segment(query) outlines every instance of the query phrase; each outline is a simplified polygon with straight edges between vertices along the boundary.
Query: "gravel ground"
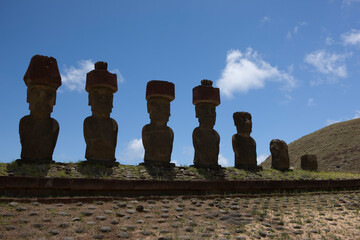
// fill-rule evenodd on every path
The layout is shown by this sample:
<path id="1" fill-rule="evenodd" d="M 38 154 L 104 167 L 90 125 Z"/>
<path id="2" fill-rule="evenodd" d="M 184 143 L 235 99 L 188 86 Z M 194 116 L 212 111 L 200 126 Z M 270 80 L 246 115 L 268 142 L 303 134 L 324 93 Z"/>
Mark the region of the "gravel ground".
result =
<path id="1" fill-rule="evenodd" d="M 50 204 L 34 202 L 27 203 L 17 202 L 0 203 L 0 238 L 8 240 L 17 239 L 137 239 L 271 239 L 360 239 L 360 191 L 352 192 L 328 192 L 312 194 L 303 193 L 290 196 L 285 195 L 267 197 L 255 195 L 251 197 L 239 196 L 178 198 L 166 199 L 165 197 L 154 200 L 134 199 L 125 198 L 112 201 L 96 201 L 89 203 L 54 203 Z"/>

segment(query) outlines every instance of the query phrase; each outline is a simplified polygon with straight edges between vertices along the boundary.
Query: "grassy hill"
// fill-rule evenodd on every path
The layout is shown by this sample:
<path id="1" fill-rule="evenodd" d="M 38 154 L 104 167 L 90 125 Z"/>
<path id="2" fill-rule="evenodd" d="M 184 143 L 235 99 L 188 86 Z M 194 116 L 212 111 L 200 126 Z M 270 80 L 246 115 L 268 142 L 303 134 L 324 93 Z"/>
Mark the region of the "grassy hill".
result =
<path id="1" fill-rule="evenodd" d="M 355 173 L 360 173 L 360 118 L 342 122 L 336 123 L 304 136 L 288 145 L 289 148 L 290 164 L 294 169 L 300 169 L 300 159 L 303 154 L 313 154 L 317 155 L 319 170 L 322 171 L 350 172 Z M 271 168 L 271 155 L 261 165 L 265 168 Z"/>

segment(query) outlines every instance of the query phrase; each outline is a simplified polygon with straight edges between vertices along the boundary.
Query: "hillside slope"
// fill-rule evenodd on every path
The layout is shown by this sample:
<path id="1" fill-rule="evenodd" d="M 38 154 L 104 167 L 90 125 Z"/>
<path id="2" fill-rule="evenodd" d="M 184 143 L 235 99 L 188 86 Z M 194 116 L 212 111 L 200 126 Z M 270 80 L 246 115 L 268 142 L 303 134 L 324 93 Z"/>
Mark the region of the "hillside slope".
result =
<path id="1" fill-rule="evenodd" d="M 336 123 L 304 136 L 288 145 L 289 148 L 290 164 L 295 169 L 300 169 L 300 159 L 303 154 L 313 154 L 317 155 L 318 163 L 320 171 L 328 171 L 345 172 L 360 173 L 360 118 L 342 122 Z M 261 165 L 265 168 L 271 168 L 271 155 Z"/>

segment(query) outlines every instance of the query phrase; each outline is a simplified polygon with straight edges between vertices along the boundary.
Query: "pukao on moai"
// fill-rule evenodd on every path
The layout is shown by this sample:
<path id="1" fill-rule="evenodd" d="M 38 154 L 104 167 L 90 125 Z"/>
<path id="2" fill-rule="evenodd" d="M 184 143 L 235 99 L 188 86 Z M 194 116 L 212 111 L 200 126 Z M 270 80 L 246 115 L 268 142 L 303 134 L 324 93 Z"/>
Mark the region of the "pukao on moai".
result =
<path id="1" fill-rule="evenodd" d="M 175 88 L 173 83 L 165 81 L 153 80 L 147 83 L 146 92 L 147 108 L 150 118 L 150 124 L 145 125 L 142 130 L 142 140 L 145 151 L 144 160 L 145 165 L 170 167 L 174 165 L 170 163 L 173 144 L 174 134 L 171 128 L 166 125 L 169 120 L 170 114 L 170 102 L 175 99 Z"/>
<path id="2" fill-rule="evenodd" d="M 56 91 L 61 85 L 61 78 L 56 59 L 52 57 L 38 55 L 34 55 L 24 76 L 24 80 L 27 87 L 27 101 L 29 104 L 30 115 L 25 116 L 20 120 L 19 127 L 20 140 L 22 148 L 20 162 L 27 163 L 51 163 L 54 150 L 57 141 L 59 130 L 59 125 L 57 121 L 51 117 L 51 113 L 56 102 Z"/>
<path id="3" fill-rule="evenodd" d="M 233 135 L 232 140 L 232 144 L 235 155 L 235 167 L 240 169 L 251 170 L 258 170 L 259 168 L 257 165 L 256 142 L 250 135 L 252 131 L 252 117 L 250 113 L 246 112 L 235 112 L 233 115 L 233 119 L 237 130 L 237 133 Z"/>
<path id="4" fill-rule="evenodd" d="M 204 79 L 199 86 L 193 88 L 193 103 L 195 106 L 196 118 L 198 118 L 199 123 L 199 127 L 195 128 L 192 135 L 194 150 L 195 150 L 194 157 L 194 166 L 202 168 L 219 168 L 220 166 L 218 163 L 219 148 L 220 138 L 219 134 L 213 128 L 215 124 L 216 118 L 216 108 L 220 103 L 220 99 L 219 88 L 212 87 L 212 81 Z"/>
<path id="5" fill-rule="evenodd" d="M 116 165 L 115 152 L 117 140 L 118 126 L 115 120 L 109 117 L 112 111 L 113 105 L 113 95 L 117 90 L 117 76 L 107 71 L 107 62 L 95 62 L 95 70 L 88 72 L 86 78 L 86 90 L 89 94 L 89 106 L 91 106 L 92 115 L 88 117 L 84 120 L 84 136 L 86 144 L 86 150 L 85 157 L 89 163 L 100 163 L 109 166 Z"/>
<path id="6" fill-rule="evenodd" d="M 273 139 L 270 143 L 270 150 L 272 159 L 271 163 L 271 167 L 274 169 L 278 170 L 283 171 L 289 170 L 290 165 L 290 161 L 288 151 L 288 146 L 285 141 L 277 139 Z"/>

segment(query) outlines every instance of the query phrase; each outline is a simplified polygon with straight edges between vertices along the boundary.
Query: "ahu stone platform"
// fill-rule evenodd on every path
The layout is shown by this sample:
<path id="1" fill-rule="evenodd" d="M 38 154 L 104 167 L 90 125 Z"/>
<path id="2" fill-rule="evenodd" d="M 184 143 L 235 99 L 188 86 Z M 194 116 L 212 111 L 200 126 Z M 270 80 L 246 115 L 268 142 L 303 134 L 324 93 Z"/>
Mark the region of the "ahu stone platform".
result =
<path id="1" fill-rule="evenodd" d="M 218 169 L 186 167 L 161 168 L 157 167 L 121 165 L 110 168 L 83 164 L 83 162 L 66 164 L 60 163 L 45 165 L 36 165 L 37 171 L 32 170 L 33 165 L 19 165 L 15 162 L 8 164 L 0 164 L 0 196 L 15 197 L 83 196 L 149 196 L 172 195 L 195 195 L 246 193 L 265 193 L 311 191 L 322 190 L 360 189 L 360 174 L 321 172 L 299 170 L 286 172 L 271 169 L 260 171 L 246 171 L 231 167 Z M 31 175 L 35 172 L 41 174 Z"/>

